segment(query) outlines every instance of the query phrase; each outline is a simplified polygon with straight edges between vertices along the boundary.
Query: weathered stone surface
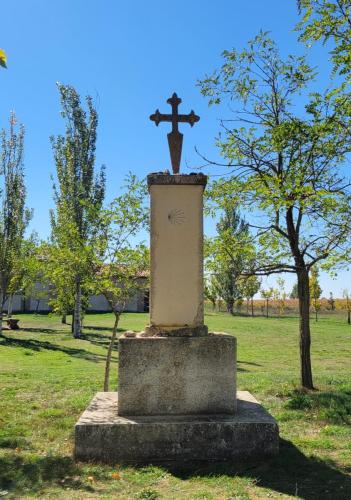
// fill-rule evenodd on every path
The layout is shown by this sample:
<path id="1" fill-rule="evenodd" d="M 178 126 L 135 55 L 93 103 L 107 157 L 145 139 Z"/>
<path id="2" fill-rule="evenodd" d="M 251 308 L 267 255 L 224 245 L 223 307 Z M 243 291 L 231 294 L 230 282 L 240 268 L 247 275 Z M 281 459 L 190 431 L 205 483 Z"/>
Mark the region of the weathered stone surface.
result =
<path id="1" fill-rule="evenodd" d="M 173 337 L 179 337 L 204 336 L 208 335 L 208 327 L 205 325 L 201 325 L 192 327 L 188 326 L 178 327 L 169 327 L 150 325 L 145 328 L 145 331 L 142 336 Z"/>
<path id="2" fill-rule="evenodd" d="M 237 392 L 238 407 L 236 415 L 172 416 L 153 416 L 125 417 L 118 416 L 118 393 L 109 393 L 97 393 L 87 410 L 82 415 L 75 427 L 75 459 L 89 461 L 93 460 L 109 463 L 123 462 L 128 463 L 154 463 L 176 461 L 199 460 L 209 461 L 218 460 L 241 460 L 260 459 L 277 454 L 279 446 L 279 433 L 277 423 L 249 392 Z"/>
<path id="3" fill-rule="evenodd" d="M 201 173 L 170 175 L 172 174 L 161 172 L 157 172 L 155 173 L 150 173 L 147 177 L 148 186 L 155 185 L 201 185 L 205 187 L 207 183 L 207 176 Z"/>
<path id="4" fill-rule="evenodd" d="M 133 337 L 121 336 L 119 340 L 119 415 L 172 415 L 234 413 L 236 409 L 236 338 L 230 335 L 221 333 L 211 333 L 207 336 L 199 337 L 143 337 L 140 333 Z"/>

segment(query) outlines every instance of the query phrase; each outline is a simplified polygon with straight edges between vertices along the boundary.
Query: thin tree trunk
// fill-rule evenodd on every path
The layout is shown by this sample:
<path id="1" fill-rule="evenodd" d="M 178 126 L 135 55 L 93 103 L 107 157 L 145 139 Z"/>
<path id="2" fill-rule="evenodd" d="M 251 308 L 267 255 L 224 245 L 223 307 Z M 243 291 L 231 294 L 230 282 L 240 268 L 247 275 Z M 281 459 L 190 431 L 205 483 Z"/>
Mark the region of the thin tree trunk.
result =
<path id="1" fill-rule="evenodd" d="M 228 301 L 227 305 L 227 309 L 228 313 L 231 313 L 229 314 L 234 315 L 234 301 Z"/>
<path id="2" fill-rule="evenodd" d="M 351 324 L 351 312 L 349 309 L 348 312 L 348 324 Z"/>
<path id="3" fill-rule="evenodd" d="M 247 315 L 249 315 L 249 300 L 247 297 L 246 301 L 247 299 Z"/>
<path id="4" fill-rule="evenodd" d="M 266 301 L 266 316 L 268 319 L 268 298 Z"/>
<path id="5" fill-rule="evenodd" d="M 62 324 L 67 324 L 67 318 L 66 314 L 62 314 L 61 321 Z"/>
<path id="6" fill-rule="evenodd" d="M 36 307 L 35 314 L 38 314 L 38 311 L 40 303 L 40 299 L 37 299 L 37 303 Z"/>
<path id="7" fill-rule="evenodd" d="M 251 316 L 254 317 L 254 309 L 253 296 L 251 299 Z"/>
<path id="8" fill-rule="evenodd" d="M 309 278 L 307 269 L 303 269 L 297 273 L 298 283 L 299 309 L 300 348 L 301 379 L 302 387 L 309 389 L 314 389 L 313 384 L 310 349 L 311 343 L 309 312 L 310 305 L 309 286 Z"/>
<path id="9" fill-rule="evenodd" d="M 105 369 L 104 388 L 104 392 L 109 392 L 110 368 L 112 355 L 115 342 L 117 333 L 118 326 L 120 315 L 120 313 L 115 313 L 115 320 L 110 342 L 107 354 L 106 361 Z"/>
<path id="10" fill-rule="evenodd" d="M 8 300 L 7 316 L 10 318 L 12 316 L 13 306 L 13 300 L 14 294 L 10 294 Z"/>
<path id="11" fill-rule="evenodd" d="M 76 291 L 75 298 L 74 313 L 73 330 L 73 334 L 74 338 L 80 338 L 81 334 L 81 284 L 80 279 L 81 278 L 77 277 L 76 282 Z"/>
<path id="12" fill-rule="evenodd" d="M 73 309 L 72 313 L 71 328 L 71 332 L 73 336 L 74 330 L 74 311 Z"/>

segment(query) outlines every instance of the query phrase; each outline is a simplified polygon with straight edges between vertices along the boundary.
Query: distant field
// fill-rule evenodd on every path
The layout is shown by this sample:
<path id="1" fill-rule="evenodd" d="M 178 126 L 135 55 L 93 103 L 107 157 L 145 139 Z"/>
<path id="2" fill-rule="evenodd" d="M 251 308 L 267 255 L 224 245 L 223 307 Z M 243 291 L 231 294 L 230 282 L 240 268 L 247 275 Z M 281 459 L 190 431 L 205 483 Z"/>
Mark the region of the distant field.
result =
<path id="1" fill-rule="evenodd" d="M 347 321 L 348 313 L 348 307 L 351 307 L 351 302 L 347 305 L 346 299 L 336 299 L 332 308 L 330 303 L 327 298 L 322 298 L 317 302 L 318 316 L 337 316 Z M 283 307 L 278 300 L 269 300 L 268 307 L 268 316 L 271 317 L 294 316 L 298 315 L 298 299 L 287 299 L 284 302 Z M 239 315 L 245 315 L 252 316 L 252 311 L 251 302 L 244 301 L 235 304 L 235 313 Z M 253 302 L 253 311 L 255 316 L 266 316 L 267 312 L 266 305 L 266 301 L 262 299 L 255 299 Z M 226 308 L 224 302 L 220 302 L 215 308 L 216 312 L 226 312 Z M 206 310 L 210 312 L 214 311 L 211 303 L 207 302 L 206 305 Z M 311 319 L 315 319 L 315 310 L 313 305 L 311 305 Z"/>
<path id="2" fill-rule="evenodd" d="M 253 499 L 264 498 L 351 499 L 351 326 L 346 324 L 346 315 L 322 314 L 318 322 L 312 321 L 313 339 L 312 355 L 315 384 L 319 390 L 309 394 L 299 393 L 298 319 L 292 316 L 276 318 L 233 316 L 208 311 L 206 321 L 211 330 L 232 333 L 238 338 L 238 389 L 251 391 L 278 420 L 282 439 L 280 456 L 269 462 L 248 467 L 229 463 L 178 468 L 149 466 L 141 468 L 74 463 L 72 459 L 74 424 L 96 391 L 102 389 L 104 360 L 113 322 L 112 314 L 87 315 L 85 319 L 85 338 L 77 341 L 71 337 L 69 325 L 61 325 L 58 317 L 19 315 L 21 331 L 5 330 L 0 339 L 0 498 L 39 498 L 86 499 L 94 498 L 149 499 Z M 148 321 L 148 314 L 128 313 L 122 318 L 121 329 L 141 330 Z M 111 391 L 117 387 L 118 346 L 115 348 Z"/>

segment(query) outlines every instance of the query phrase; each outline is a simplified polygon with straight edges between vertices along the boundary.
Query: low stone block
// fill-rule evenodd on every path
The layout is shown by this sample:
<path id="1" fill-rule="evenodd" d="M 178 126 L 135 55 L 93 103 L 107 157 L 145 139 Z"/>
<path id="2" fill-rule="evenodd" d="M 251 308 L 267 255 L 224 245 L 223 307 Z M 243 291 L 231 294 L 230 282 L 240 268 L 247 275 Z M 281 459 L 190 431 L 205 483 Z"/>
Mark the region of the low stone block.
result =
<path id="1" fill-rule="evenodd" d="M 230 335 L 221 333 L 212 333 L 207 336 L 199 337 L 143 337 L 141 333 L 132 338 L 122 335 L 119 340 L 119 415 L 174 415 L 233 414 L 236 409 L 236 338 Z"/>
<path id="2" fill-rule="evenodd" d="M 118 415 L 118 394 L 111 393 L 97 393 L 87 410 L 83 414 L 75 426 L 75 459 L 85 461 L 99 461 L 107 463 L 156 463 L 169 462 L 229 460 L 238 461 L 267 458 L 278 453 L 279 445 L 279 430 L 276 422 L 249 392 L 238 392 L 237 399 L 238 405 L 236 415 L 217 415 L 191 416 L 187 415 L 171 416 L 154 416 L 122 417 Z"/>

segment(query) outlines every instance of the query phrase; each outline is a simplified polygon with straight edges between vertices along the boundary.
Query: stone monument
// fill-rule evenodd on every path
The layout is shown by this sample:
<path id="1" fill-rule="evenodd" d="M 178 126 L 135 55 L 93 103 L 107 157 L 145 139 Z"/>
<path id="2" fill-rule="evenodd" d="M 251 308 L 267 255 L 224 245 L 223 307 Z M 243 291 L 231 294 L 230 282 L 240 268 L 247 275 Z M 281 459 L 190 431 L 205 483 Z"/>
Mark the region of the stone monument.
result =
<path id="1" fill-rule="evenodd" d="M 178 105 L 182 102 L 175 93 L 167 102 L 172 105 L 172 114 L 161 114 L 158 110 L 149 118 L 157 124 L 164 121 L 172 123 L 172 130 L 168 137 L 173 174 L 159 172 L 148 175 L 148 185 L 151 202 L 151 264 L 150 323 L 142 333 L 127 332 L 119 338 L 118 392 L 98 393 L 76 424 L 75 433 L 75 455 L 77 459 L 111 462 L 143 463 L 192 460 L 243 460 L 271 456 L 278 452 L 279 433 L 277 423 L 248 392 L 236 392 L 236 339 L 230 334 L 209 332 L 204 322 L 203 278 L 203 193 L 208 178 L 200 173 L 185 175 L 179 173 L 183 135 L 178 132 L 178 122 L 193 124 L 200 120 L 192 110 L 188 115 L 178 114 Z"/>

